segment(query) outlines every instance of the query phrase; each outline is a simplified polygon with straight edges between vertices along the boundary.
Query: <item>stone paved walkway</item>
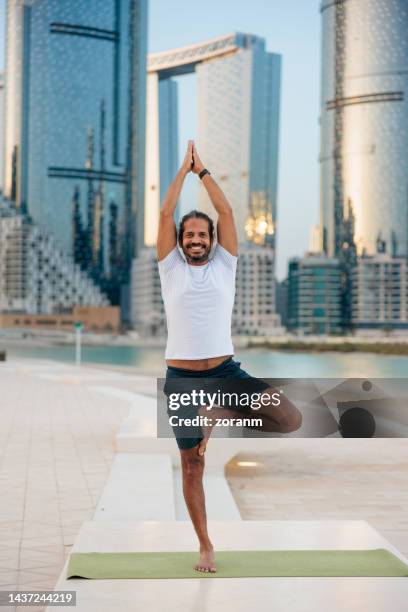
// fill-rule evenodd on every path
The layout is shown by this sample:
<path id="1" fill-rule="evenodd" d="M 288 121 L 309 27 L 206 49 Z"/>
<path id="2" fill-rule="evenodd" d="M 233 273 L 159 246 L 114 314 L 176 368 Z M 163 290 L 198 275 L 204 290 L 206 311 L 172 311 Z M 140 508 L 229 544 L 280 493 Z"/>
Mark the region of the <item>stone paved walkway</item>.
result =
<path id="1" fill-rule="evenodd" d="M 61 364 L 22 362 L 0 364 L 0 590 L 42 590 L 53 589 L 82 522 L 91 519 L 110 469 L 113 455 L 116 429 L 129 412 L 129 402 L 103 395 L 94 388 L 101 385 L 154 394 L 155 381 L 119 373 L 111 373 L 88 368 L 79 369 Z M 30 607 L 33 612 L 44 608 Z"/>
<path id="2" fill-rule="evenodd" d="M 254 520 L 317 520 L 321 519 L 366 520 L 403 553 L 408 557 L 408 439 L 293 439 L 274 439 L 269 455 L 238 455 L 227 467 L 227 477 L 243 519 Z M 240 466 L 239 462 L 258 462 L 255 466 Z"/>
<path id="3" fill-rule="evenodd" d="M 82 522 L 91 519 L 108 475 L 114 451 L 114 438 L 119 424 L 128 415 L 129 403 L 102 393 L 100 388 L 113 387 L 154 396 L 156 379 L 89 367 L 78 368 L 56 363 L 15 361 L 0 364 L 0 590 L 45 590 L 53 588 Z M 366 519 L 407 556 L 408 554 L 408 439 L 345 440 L 339 439 L 292 439 L 271 440 L 271 452 L 267 455 L 239 455 L 227 468 L 228 480 L 244 519 Z M 238 465 L 243 461 L 256 461 L 258 465 Z M 31 611 L 38 612 L 44 608 L 29 607 Z"/>

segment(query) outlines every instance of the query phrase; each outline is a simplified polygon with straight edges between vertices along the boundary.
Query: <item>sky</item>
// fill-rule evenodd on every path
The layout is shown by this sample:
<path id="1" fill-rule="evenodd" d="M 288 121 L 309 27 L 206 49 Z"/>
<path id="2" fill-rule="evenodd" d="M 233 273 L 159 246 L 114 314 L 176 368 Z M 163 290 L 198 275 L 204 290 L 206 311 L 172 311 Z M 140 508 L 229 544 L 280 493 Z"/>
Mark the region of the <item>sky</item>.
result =
<path id="1" fill-rule="evenodd" d="M 148 51 L 154 52 L 167 50 L 237 31 L 258 35 L 265 38 L 267 51 L 283 54 L 282 75 L 279 164 L 277 236 L 277 278 L 286 278 L 288 259 L 294 256 L 302 256 L 308 247 L 310 228 L 319 221 L 319 122 L 320 72 L 320 0 L 208 0 L 204 3 L 188 2 L 184 0 L 149 0 Z M 180 157 L 188 139 L 196 136 L 195 81 L 193 76 L 179 78 L 179 145 Z M 0 70 L 4 64 L 4 20 L 5 0 L 0 1 Z M 189 175 L 182 204 L 188 207 L 188 197 L 194 198 L 194 177 Z"/>

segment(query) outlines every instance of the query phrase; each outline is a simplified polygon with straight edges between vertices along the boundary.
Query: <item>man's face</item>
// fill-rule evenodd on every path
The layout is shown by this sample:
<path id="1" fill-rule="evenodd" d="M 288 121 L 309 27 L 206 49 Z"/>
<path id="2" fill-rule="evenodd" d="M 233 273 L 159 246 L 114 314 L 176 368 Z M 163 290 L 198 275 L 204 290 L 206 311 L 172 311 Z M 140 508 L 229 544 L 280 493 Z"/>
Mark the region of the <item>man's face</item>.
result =
<path id="1" fill-rule="evenodd" d="M 209 232 L 209 224 L 205 219 L 195 218 L 187 220 L 184 224 L 184 228 L 181 246 L 188 263 L 194 265 L 198 265 L 206 263 L 211 249 L 211 242 Z"/>

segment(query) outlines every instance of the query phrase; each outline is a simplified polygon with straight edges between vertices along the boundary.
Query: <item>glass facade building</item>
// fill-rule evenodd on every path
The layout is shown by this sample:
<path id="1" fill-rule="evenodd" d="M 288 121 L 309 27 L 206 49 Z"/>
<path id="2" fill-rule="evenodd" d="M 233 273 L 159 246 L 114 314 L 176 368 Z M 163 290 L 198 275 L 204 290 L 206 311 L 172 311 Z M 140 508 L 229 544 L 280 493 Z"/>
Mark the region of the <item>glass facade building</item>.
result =
<path id="1" fill-rule="evenodd" d="M 146 151 L 145 200 L 145 235 L 144 242 L 147 247 L 156 245 L 160 208 L 168 188 L 176 175 L 179 166 L 178 153 L 178 89 L 177 82 L 171 78 L 160 78 L 157 72 L 148 73 L 147 85 Z"/>
<path id="2" fill-rule="evenodd" d="M 341 334 L 342 328 L 341 268 L 339 260 L 319 254 L 311 254 L 301 258 L 292 258 L 289 263 L 287 302 L 288 308 L 288 329 L 299 334 L 314 334 L 318 335 L 335 334 Z"/>
<path id="3" fill-rule="evenodd" d="M 26 211 L 38 225 L 49 232 L 64 251 L 74 256 L 75 260 L 106 292 L 113 303 L 121 303 L 125 312 L 128 307 L 131 260 L 143 241 L 145 125 L 147 18 L 147 0 L 12 0 L 7 5 L 6 87 L 5 114 L 5 194 L 20 208 Z"/>
<path id="4" fill-rule="evenodd" d="M 159 143 L 160 157 L 160 201 L 162 202 L 168 189 L 176 174 L 179 166 L 178 161 L 178 93 L 176 80 L 171 79 L 164 79 L 159 81 L 159 131 L 160 139 Z"/>
<path id="5" fill-rule="evenodd" d="M 408 3 L 404 0 L 323 0 L 321 4 L 322 28 L 321 148 L 321 248 L 331 256 L 338 256 L 350 247 L 357 255 L 385 253 L 395 257 L 408 255 L 408 96 Z"/>

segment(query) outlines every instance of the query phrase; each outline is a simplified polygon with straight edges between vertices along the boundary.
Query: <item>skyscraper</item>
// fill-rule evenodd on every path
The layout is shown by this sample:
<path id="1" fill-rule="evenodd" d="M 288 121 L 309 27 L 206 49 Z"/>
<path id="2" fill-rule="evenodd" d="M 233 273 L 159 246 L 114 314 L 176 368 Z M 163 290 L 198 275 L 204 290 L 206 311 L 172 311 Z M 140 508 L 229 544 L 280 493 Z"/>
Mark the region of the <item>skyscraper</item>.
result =
<path id="1" fill-rule="evenodd" d="M 198 92 L 198 142 L 200 155 L 214 174 L 234 209 L 240 243 L 248 241 L 265 245 L 265 237 L 273 240 L 277 218 L 277 186 L 281 55 L 266 52 L 264 39 L 252 35 L 236 34 L 236 53 L 214 58 L 197 66 Z M 214 214 L 204 188 L 199 191 L 199 208 L 210 214 Z"/>
<path id="2" fill-rule="evenodd" d="M 332 257 L 352 249 L 357 255 L 383 253 L 393 256 L 408 256 L 408 37 L 408 3 L 404 0 L 323 0 L 321 4 L 322 26 L 321 155 L 321 241 L 323 249 Z"/>
<path id="3" fill-rule="evenodd" d="M 266 52 L 264 39 L 250 34 L 235 33 L 188 46 L 149 55 L 148 67 L 149 77 L 148 132 L 151 136 L 148 146 L 147 183 L 146 213 L 156 225 L 154 230 L 150 225 L 150 239 L 146 243 L 153 244 L 151 237 L 157 234 L 158 211 L 166 189 L 177 169 L 177 150 L 174 145 L 176 141 L 177 93 L 174 77 L 195 72 L 197 76 L 197 115 L 198 131 L 197 146 L 200 154 L 232 203 L 236 219 L 240 241 L 272 246 L 274 240 L 277 212 L 277 184 L 281 55 Z M 205 191 L 200 189 L 198 207 L 214 216 Z"/>
<path id="4" fill-rule="evenodd" d="M 157 71 L 148 74 L 147 82 L 146 159 L 145 198 L 145 246 L 152 246 L 156 244 L 159 215 L 160 207 L 169 186 L 175 176 L 179 166 L 178 153 L 178 92 L 176 80 L 169 78 L 160 79 Z"/>
<path id="5" fill-rule="evenodd" d="M 143 240 L 145 121 L 145 80 L 147 33 L 147 0 L 20 0 L 8 0 L 7 25 L 5 120 L 5 194 L 53 236 L 60 248 L 74 256 L 76 261 L 108 294 L 113 303 L 121 302 L 125 315 L 129 305 L 128 286 L 130 278 L 131 260 Z"/>

